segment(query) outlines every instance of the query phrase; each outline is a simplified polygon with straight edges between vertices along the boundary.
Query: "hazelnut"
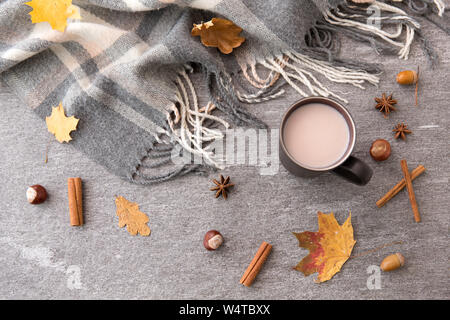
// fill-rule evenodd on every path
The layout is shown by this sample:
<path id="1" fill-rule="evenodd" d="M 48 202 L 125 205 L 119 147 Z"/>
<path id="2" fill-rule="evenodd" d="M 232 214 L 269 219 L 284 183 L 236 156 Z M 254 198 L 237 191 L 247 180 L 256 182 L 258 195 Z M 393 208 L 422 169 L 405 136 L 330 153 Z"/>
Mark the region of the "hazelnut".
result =
<path id="1" fill-rule="evenodd" d="M 389 142 L 383 139 L 378 139 L 372 143 L 370 150 L 370 154 L 374 160 L 379 161 L 383 161 L 389 158 L 389 157 L 391 153 L 391 147 Z"/>
<path id="2" fill-rule="evenodd" d="M 203 243 L 205 248 L 208 250 L 215 250 L 222 245 L 222 244 L 224 240 L 223 236 L 218 231 L 214 230 L 210 230 L 205 234 Z"/>
<path id="3" fill-rule="evenodd" d="M 396 253 L 386 257 L 382 262 L 380 266 L 381 269 L 386 272 L 398 269 L 399 268 L 404 265 L 405 261 L 405 260 L 404 256 L 400 253 Z"/>
<path id="4" fill-rule="evenodd" d="M 46 190 L 43 186 L 39 185 L 33 185 L 28 188 L 26 192 L 27 199 L 30 204 L 39 204 L 43 202 L 47 199 L 47 194 Z"/>

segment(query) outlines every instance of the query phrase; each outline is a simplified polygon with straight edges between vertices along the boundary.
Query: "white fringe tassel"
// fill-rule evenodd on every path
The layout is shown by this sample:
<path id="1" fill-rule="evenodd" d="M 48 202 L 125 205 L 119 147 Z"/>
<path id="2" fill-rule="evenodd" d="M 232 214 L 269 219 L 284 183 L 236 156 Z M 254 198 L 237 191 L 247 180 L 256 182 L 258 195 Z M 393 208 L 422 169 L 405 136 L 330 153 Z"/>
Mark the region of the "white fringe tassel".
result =
<path id="1" fill-rule="evenodd" d="M 285 93 L 285 90 L 282 89 L 278 91 L 273 94 L 265 96 L 260 96 L 266 91 L 263 89 L 254 94 L 242 94 L 240 91 L 236 90 L 236 94 L 239 100 L 239 101 L 250 104 L 259 103 L 267 101 L 269 101 L 278 97 L 279 97 Z"/>
<path id="2" fill-rule="evenodd" d="M 399 22 L 397 30 L 391 33 L 383 30 L 375 24 L 367 24 L 352 20 L 352 18 L 359 17 L 366 17 L 362 15 L 353 14 L 351 15 L 343 13 L 336 9 L 335 14 L 329 10 L 324 12 L 324 19 L 331 24 L 347 27 L 352 27 L 367 32 L 371 33 L 379 37 L 385 41 L 395 46 L 400 48 L 398 54 L 401 59 L 408 59 L 411 45 L 414 39 L 414 28 L 405 23 L 409 22 L 416 28 L 420 28 L 420 24 L 415 20 L 408 16 L 406 12 L 394 6 L 389 5 L 385 3 L 374 1 L 371 6 L 377 8 L 381 11 L 396 13 L 400 16 L 396 18 Z M 371 16 L 370 19 L 374 22 L 381 22 L 387 18 L 379 16 Z M 402 35 L 403 25 L 406 27 L 406 36 L 403 42 L 398 41 Z M 442 0 L 435 0 L 435 2 L 439 2 Z"/>
<path id="3" fill-rule="evenodd" d="M 171 132 L 167 134 L 175 139 L 184 149 L 193 154 L 201 156 L 204 161 L 220 169 L 224 168 L 215 157 L 214 152 L 210 150 L 211 145 L 208 143 L 218 139 L 223 139 L 223 133 L 217 129 L 213 129 L 203 126 L 204 121 L 207 119 L 218 122 L 226 128 L 229 128 L 229 124 L 221 118 L 209 114 L 215 107 L 209 102 L 205 107 L 199 108 L 197 96 L 192 82 L 184 69 L 177 77 L 178 90 L 176 94 L 176 98 L 179 105 L 179 111 L 176 107 L 172 108 L 175 114 L 175 119 L 173 120 L 169 113 L 167 117 L 168 122 Z M 187 88 L 189 89 L 192 102 L 192 106 L 191 104 Z"/>
<path id="4" fill-rule="evenodd" d="M 312 95 L 318 95 L 326 97 L 334 97 L 348 104 L 346 99 L 327 89 L 312 73 L 320 74 L 332 82 L 349 84 L 364 89 L 362 84 L 367 81 L 372 84 L 376 85 L 380 82 L 378 76 L 370 74 L 365 71 L 360 71 L 342 67 L 337 67 L 328 62 L 314 59 L 305 55 L 294 52 L 284 52 L 284 54 L 293 62 L 285 61 L 285 68 L 281 67 L 277 60 L 279 61 L 284 58 L 281 56 L 274 58 L 265 59 L 258 62 L 271 71 L 278 72 L 285 80 L 288 84 L 304 97 Z M 303 85 L 308 89 L 309 93 L 300 88 L 299 84 Z"/>
<path id="5" fill-rule="evenodd" d="M 446 6 L 445 5 L 443 1 L 441 0 L 435 0 L 433 1 L 436 6 L 438 11 L 438 15 L 442 17 L 445 11 Z"/>
<path id="6" fill-rule="evenodd" d="M 434 3 L 438 11 L 438 15 L 442 17 L 443 13 L 444 14 L 446 6 L 442 0 L 433 0 Z M 404 0 L 392 0 L 395 2 L 401 2 Z"/>

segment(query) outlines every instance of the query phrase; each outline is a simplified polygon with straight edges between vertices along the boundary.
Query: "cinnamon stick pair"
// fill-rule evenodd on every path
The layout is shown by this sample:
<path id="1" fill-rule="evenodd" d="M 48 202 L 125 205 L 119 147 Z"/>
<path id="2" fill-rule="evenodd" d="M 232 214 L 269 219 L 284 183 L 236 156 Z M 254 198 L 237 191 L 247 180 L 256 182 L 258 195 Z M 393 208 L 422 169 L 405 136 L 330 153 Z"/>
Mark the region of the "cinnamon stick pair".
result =
<path id="1" fill-rule="evenodd" d="M 83 218 L 82 199 L 82 183 L 81 178 L 68 178 L 68 196 L 69 202 L 70 224 L 73 226 L 81 226 L 84 222 Z"/>
<path id="2" fill-rule="evenodd" d="M 240 281 L 240 283 L 248 287 L 251 286 L 257 275 L 260 271 L 270 252 L 271 252 L 272 246 L 266 242 L 263 242 L 259 248 L 257 252 L 244 273 Z"/>
<path id="3" fill-rule="evenodd" d="M 402 190 L 406 187 L 406 182 L 404 178 L 401 180 L 391 189 L 381 198 L 376 202 L 376 205 L 380 208 L 383 206 L 396 195 Z M 410 175 L 412 181 L 414 180 L 422 174 L 426 170 L 424 166 L 420 165 L 413 170 L 412 171 Z"/>
<path id="4" fill-rule="evenodd" d="M 401 166 L 404 178 L 401 180 L 390 190 L 380 199 L 375 203 L 379 207 L 385 206 L 384 205 L 404 188 L 407 187 L 408 194 L 414 215 L 415 221 L 420 223 L 421 219 L 420 214 L 418 208 L 412 184 L 412 181 L 422 174 L 426 170 L 424 166 L 420 165 L 416 168 L 410 173 L 407 164 L 406 160 L 401 160 Z"/>

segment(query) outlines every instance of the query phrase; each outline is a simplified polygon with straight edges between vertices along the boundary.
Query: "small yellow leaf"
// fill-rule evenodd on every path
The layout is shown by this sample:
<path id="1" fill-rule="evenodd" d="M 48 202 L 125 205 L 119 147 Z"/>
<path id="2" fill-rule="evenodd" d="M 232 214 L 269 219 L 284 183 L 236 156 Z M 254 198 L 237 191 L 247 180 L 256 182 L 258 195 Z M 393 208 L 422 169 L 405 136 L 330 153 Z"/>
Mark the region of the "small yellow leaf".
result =
<path id="1" fill-rule="evenodd" d="M 116 208 L 116 213 L 119 218 L 119 224 L 118 224 L 120 228 L 127 226 L 127 231 L 132 235 L 136 235 L 139 233 L 143 236 L 149 236 L 151 231 L 147 224 L 150 221 L 147 215 L 139 210 L 138 204 L 129 201 L 122 196 L 118 196 L 115 200 Z"/>
<path id="2" fill-rule="evenodd" d="M 231 53 L 233 49 L 238 47 L 245 41 L 245 37 L 241 37 L 238 35 L 242 32 L 242 28 L 238 27 L 231 21 L 225 19 L 219 18 L 214 18 L 207 22 L 200 24 L 195 24 L 191 32 L 191 36 L 200 36 L 202 44 L 209 47 L 217 47 L 222 53 L 227 54 Z"/>
<path id="3" fill-rule="evenodd" d="M 61 102 L 58 107 L 52 107 L 52 112 L 50 117 L 46 117 L 46 122 L 48 129 L 48 131 L 55 135 L 56 139 L 61 143 L 64 142 L 68 142 L 72 139 L 70 135 L 70 132 L 76 129 L 79 120 L 73 116 L 67 118 L 66 116 Z"/>
<path id="4" fill-rule="evenodd" d="M 24 3 L 34 9 L 30 13 L 32 23 L 49 22 L 52 28 L 53 29 L 58 30 L 64 32 L 67 25 L 67 18 L 76 19 L 81 19 L 79 8 L 73 5 L 72 4 L 72 0 L 34 0 Z"/>

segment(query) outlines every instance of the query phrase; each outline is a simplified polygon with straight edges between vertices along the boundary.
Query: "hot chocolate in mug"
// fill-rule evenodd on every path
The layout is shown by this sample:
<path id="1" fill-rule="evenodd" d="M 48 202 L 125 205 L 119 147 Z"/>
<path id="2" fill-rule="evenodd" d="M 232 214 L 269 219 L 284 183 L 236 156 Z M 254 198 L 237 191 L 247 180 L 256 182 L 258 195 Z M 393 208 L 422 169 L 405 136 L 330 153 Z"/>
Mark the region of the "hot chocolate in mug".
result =
<path id="1" fill-rule="evenodd" d="M 281 122 L 280 129 L 280 161 L 287 170 L 298 176 L 310 176 L 324 172 L 331 171 L 352 182 L 359 185 L 366 185 L 372 177 L 372 169 L 364 162 L 351 155 L 356 141 L 356 126 L 349 112 L 340 104 L 332 99 L 321 97 L 307 97 L 293 104 L 286 112 Z"/>

